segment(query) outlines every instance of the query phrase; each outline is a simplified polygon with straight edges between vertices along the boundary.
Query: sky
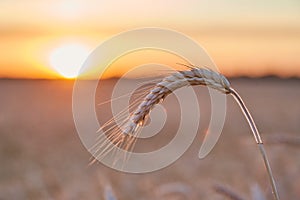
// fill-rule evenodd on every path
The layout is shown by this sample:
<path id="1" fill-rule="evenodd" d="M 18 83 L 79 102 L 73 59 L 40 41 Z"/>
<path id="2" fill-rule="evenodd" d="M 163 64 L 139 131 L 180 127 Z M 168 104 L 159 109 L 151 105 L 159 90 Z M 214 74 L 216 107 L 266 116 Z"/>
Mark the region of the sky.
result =
<path id="1" fill-rule="evenodd" d="M 169 0 L 121 1 L 113 0 L 109 1 L 95 0 L 0 0 L 0 78 L 71 78 L 90 52 L 105 40 L 118 33 L 136 28 L 147 27 L 158 27 L 171 29 L 182 33 L 192 38 L 204 47 L 216 64 L 221 72 L 229 76 L 237 76 L 241 75 L 254 76 L 276 75 L 284 77 L 295 76 L 300 77 L 300 11 L 300 1 L 296 0 L 239 0 L 221 0 L 201 1 L 197 0 L 173 1 Z M 134 56 L 130 60 L 126 59 L 127 67 L 135 65 Z M 109 76 L 118 76 L 118 70 L 111 70 Z M 123 67 L 122 62 L 118 62 L 118 67 Z M 151 62 L 158 62 L 165 59 L 158 59 Z M 137 54 L 137 58 L 143 63 L 141 59 Z M 148 58 L 143 62 L 150 62 Z M 172 63 L 171 59 L 168 64 Z"/>

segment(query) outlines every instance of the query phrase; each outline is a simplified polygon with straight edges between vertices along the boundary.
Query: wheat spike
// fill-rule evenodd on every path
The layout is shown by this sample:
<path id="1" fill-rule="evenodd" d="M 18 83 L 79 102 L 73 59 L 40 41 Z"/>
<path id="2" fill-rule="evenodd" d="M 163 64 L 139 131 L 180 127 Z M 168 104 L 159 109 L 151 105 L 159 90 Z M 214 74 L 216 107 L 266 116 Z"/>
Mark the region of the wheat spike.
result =
<path id="1" fill-rule="evenodd" d="M 169 76 L 165 78 L 155 86 L 143 100 L 135 111 L 131 116 L 127 125 L 124 130 L 124 134 L 129 134 L 134 135 L 139 126 L 143 124 L 147 116 L 154 106 L 160 102 L 164 100 L 165 97 L 173 91 L 182 87 L 192 85 L 203 85 L 217 90 L 223 93 L 228 94 L 230 91 L 230 83 L 223 75 L 208 69 L 193 68 L 190 70 L 184 71 L 180 71 Z"/>
<path id="2" fill-rule="evenodd" d="M 119 130 L 114 128 L 112 132 L 106 136 L 117 146 L 126 150 L 130 150 L 133 146 L 137 138 L 136 136 L 138 128 L 143 125 L 148 115 L 155 105 L 164 100 L 166 96 L 176 90 L 185 86 L 197 85 L 201 85 L 209 87 L 226 94 L 231 94 L 239 105 L 250 127 L 261 154 L 271 183 L 274 199 L 279 200 L 279 197 L 274 178 L 263 144 L 263 142 L 253 119 L 239 94 L 231 87 L 229 81 L 221 74 L 208 69 L 187 66 L 191 70 L 179 71 L 165 78 L 154 86 L 132 114 L 125 125 L 119 133 Z M 111 150 L 110 146 L 106 144 L 103 144 L 104 149 L 100 154 L 105 154 Z"/>

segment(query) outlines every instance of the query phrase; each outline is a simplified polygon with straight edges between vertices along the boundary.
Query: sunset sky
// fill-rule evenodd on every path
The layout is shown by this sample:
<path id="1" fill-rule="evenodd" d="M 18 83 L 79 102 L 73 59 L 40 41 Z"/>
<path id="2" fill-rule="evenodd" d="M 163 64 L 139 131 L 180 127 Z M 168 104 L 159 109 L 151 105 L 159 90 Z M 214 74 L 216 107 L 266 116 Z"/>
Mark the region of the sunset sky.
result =
<path id="1" fill-rule="evenodd" d="M 140 1 L 134 0 L 130 1 L 62 0 L 0 0 L 0 77 L 15 78 L 50 78 L 73 77 L 74 69 L 70 67 L 78 68 L 90 52 L 102 42 L 117 33 L 135 28 L 146 27 L 159 27 L 172 29 L 180 32 L 194 39 L 206 49 L 215 62 L 222 73 L 231 76 L 239 75 L 258 76 L 274 74 L 281 76 L 300 76 L 300 0 L 294 0 L 246 0 L 242 1 L 226 0 L 197 1 L 193 0 L 178 1 L 164 0 Z"/>

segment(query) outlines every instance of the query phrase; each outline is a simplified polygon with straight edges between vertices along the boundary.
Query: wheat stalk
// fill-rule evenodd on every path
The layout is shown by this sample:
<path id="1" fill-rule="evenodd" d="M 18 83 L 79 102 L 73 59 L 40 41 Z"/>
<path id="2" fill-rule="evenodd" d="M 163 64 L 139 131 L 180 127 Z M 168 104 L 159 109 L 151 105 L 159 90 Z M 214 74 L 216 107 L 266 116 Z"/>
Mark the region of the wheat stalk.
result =
<path id="1" fill-rule="evenodd" d="M 232 189 L 222 184 L 215 184 L 213 187 L 216 192 L 223 195 L 224 196 L 229 198 L 227 199 L 234 200 L 242 200 L 246 199 L 242 197 L 242 196 Z"/>
<path id="2" fill-rule="evenodd" d="M 108 138 L 117 146 L 121 148 L 130 149 L 134 144 L 138 130 L 144 123 L 153 107 L 162 101 L 171 93 L 175 90 L 185 86 L 200 85 L 215 89 L 225 94 L 231 94 L 239 105 L 251 129 L 256 142 L 258 144 L 271 184 L 275 200 L 279 200 L 279 196 L 277 190 L 274 178 L 263 144 L 262 140 L 252 117 L 239 94 L 230 86 L 230 82 L 226 78 L 226 77 L 219 73 L 208 69 L 199 68 L 192 66 L 186 66 L 191 69 L 184 71 L 179 71 L 165 78 L 154 86 L 132 114 L 124 125 L 120 134 L 120 130 L 113 129 L 112 133 L 108 135 Z M 100 153 L 103 154 L 110 151 L 106 148 Z"/>
<path id="3" fill-rule="evenodd" d="M 235 99 L 238 103 L 245 117 L 246 118 L 251 129 L 257 144 L 258 144 L 259 149 L 263 159 L 265 166 L 267 170 L 270 181 L 271 182 L 272 192 L 276 200 L 279 200 L 279 195 L 277 190 L 275 181 L 271 168 L 270 164 L 268 160 L 267 155 L 264 148 L 263 142 L 261 138 L 255 123 L 250 113 L 244 103 L 242 99 L 239 95 L 234 89 L 230 88 L 230 93 Z"/>

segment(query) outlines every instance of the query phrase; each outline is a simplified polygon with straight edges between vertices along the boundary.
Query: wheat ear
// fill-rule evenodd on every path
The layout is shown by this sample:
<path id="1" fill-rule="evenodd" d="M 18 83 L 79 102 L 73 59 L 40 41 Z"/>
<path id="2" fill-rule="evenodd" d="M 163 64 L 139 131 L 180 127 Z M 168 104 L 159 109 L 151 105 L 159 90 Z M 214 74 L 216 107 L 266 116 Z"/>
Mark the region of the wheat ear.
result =
<path id="1" fill-rule="evenodd" d="M 211 70 L 207 69 L 192 68 L 191 70 L 184 71 L 180 71 L 169 76 L 165 78 L 154 87 L 143 100 L 135 111 L 131 116 L 128 123 L 124 130 L 124 134 L 129 134 L 134 135 L 139 126 L 143 125 L 144 121 L 151 110 L 154 106 L 164 100 L 165 97 L 173 91 L 180 88 L 185 86 L 196 85 L 202 85 L 210 87 L 215 89 L 223 93 L 228 94 L 230 91 L 230 84 L 228 80 L 222 75 Z"/>
<path id="2" fill-rule="evenodd" d="M 226 77 L 221 74 L 208 69 L 204 69 L 193 67 L 189 70 L 183 71 L 179 71 L 165 78 L 160 82 L 153 88 L 139 105 L 135 111 L 130 117 L 128 122 L 123 130 L 123 140 L 122 145 L 132 145 L 130 144 L 123 144 L 127 141 L 127 136 L 134 137 L 136 132 L 139 127 L 144 124 L 146 118 L 150 112 L 153 107 L 160 102 L 169 94 L 173 91 L 177 89 L 185 86 L 194 85 L 203 85 L 217 90 L 225 94 L 231 94 L 239 105 L 251 129 L 256 142 L 257 143 L 265 165 L 271 184 L 272 188 L 272 192 L 276 200 L 279 200 L 279 197 L 274 178 L 263 144 L 263 142 L 253 119 L 250 113 L 244 103 L 242 99 L 236 91 L 231 87 L 229 82 Z"/>

